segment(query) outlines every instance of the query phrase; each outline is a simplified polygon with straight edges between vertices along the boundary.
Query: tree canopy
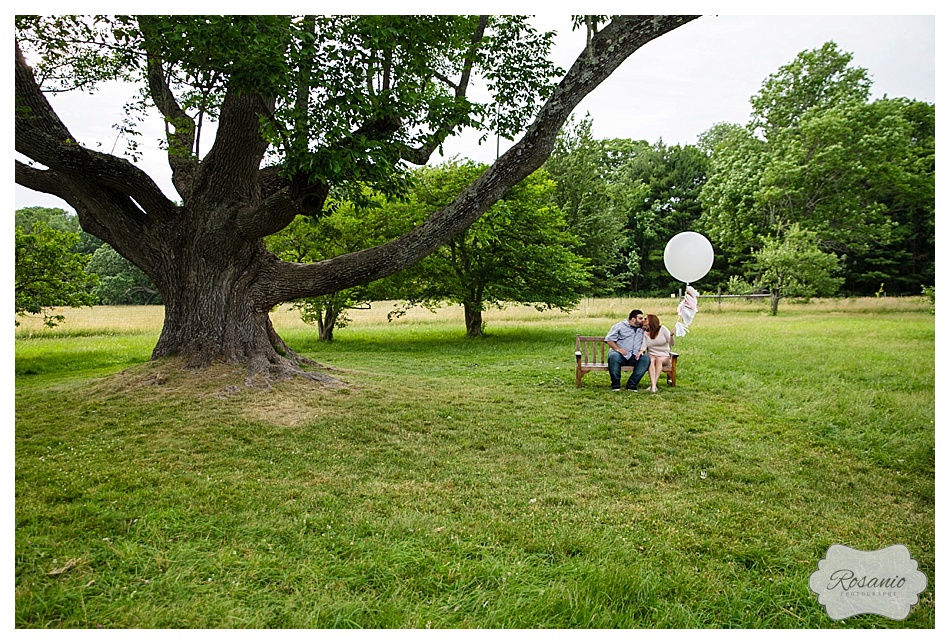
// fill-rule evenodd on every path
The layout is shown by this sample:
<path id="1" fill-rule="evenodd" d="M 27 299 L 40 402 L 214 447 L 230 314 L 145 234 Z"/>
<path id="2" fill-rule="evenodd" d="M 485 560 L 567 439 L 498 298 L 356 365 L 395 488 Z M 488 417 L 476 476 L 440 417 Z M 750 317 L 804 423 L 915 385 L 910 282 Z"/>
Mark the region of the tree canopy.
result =
<path id="1" fill-rule="evenodd" d="M 933 105 L 902 99 L 868 100 L 870 84 L 868 71 L 851 65 L 851 55 L 840 51 L 834 43 L 827 43 L 821 48 L 800 53 L 794 61 L 769 77 L 752 100 L 753 114 L 747 126 L 718 125 L 700 140 L 710 156 L 708 179 L 700 194 L 703 210 L 700 226 L 737 266 L 752 264 L 754 252 L 777 240 L 794 226 L 812 232 L 821 250 L 839 255 L 845 268 L 845 283 L 852 291 L 875 292 L 882 281 L 892 282 L 898 291 L 918 293 L 921 285 L 933 280 L 934 200 Z"/>
<path id="2" fill-rule="evenodd" d="M 600 294 L 611 294 L 620 284 L 623 263 L 625 215 L 613 204 L 614 180 L 618 162 L 609 142 L 595 139 L 592 133 L 593 123 L 589 116 L 579 121 L 569 119 L 558 138 L 553 151 L 544 166 L 556 183 L 554 199 L 565 215 L 569 228 L 579 241 L 577 252 L 588 260 L 593 275 L 592 292 Z"/>
<path id="3" fill-rule="evenodd" d="M 812 110 L 823 110 L 848 103 L 865 103 L 870 95 L 871 81 L 866 69 L 850 65 L 853 57 L 850 53 L 841 51 L 834 42 L 826 42 L 821 48 L 800 52 L 793 61 L 783 66 L 764 81 L 759 92 L 750 99 L 753 110 L 749 127 L 759 132 L 768 140 L 775 134 L 798 126 L 803 116 Z"/>
<path id="4" fill-rule="evenodd" d="M 665 145 L 662 140 L 652 143 L 623 139 L 594 139 L 591 133 L 592 122 L 586 118 L 577 123 L 570 122 L 560 136 L 554 151 L 545 166 L 557 183 L 554 199 L 565 212 L 570 231 L 581 241 L 577 252 L 590 262 L 593 275 L 592 293 L 638 292 L 656 295 L 668 293 L 675 281 L 667 272 L 663 263 L 663 252 L 666 242 L 676 234 L 692 228 L 700 215 L 699 195 L 706 179 L 707 156 L 696 146 Z"/>
<path id="5" fill-rule="evenodd" d="M 78 218 L 74 214 L 60 208 L 53 208 L 37 206 L 18 208 L 15 212 L 15 226 L 21 228 L 24 233 L 31 233 L 35 222 L 42 222 L 54 230 L 79 234 L 79 242 L 72 250 L 79 253 L 90 255 L 105 242 L 82 230 Z"/>

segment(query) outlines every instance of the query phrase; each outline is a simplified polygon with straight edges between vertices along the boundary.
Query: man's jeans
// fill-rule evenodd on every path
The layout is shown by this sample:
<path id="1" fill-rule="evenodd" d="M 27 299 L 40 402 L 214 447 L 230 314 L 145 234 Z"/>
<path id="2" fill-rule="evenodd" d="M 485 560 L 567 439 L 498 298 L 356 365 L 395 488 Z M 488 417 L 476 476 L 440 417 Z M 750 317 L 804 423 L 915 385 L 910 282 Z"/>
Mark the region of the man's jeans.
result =
<path id="1" fill-rule="evenodd" d="M 621 385 L 621 367 L 628 366 L 634 366 L 634 369 L 627 383 L 627 389 L 635 389 L 644 375 L 649 369 L 650 359 L 646 351 L 642 354 L 639 360 L 636 360 L 635 353 L 626 358 L 614 350 L 610 350 L 608 354 L 608 371 L 610 375 L 612 389 L 619 389 Z"/>

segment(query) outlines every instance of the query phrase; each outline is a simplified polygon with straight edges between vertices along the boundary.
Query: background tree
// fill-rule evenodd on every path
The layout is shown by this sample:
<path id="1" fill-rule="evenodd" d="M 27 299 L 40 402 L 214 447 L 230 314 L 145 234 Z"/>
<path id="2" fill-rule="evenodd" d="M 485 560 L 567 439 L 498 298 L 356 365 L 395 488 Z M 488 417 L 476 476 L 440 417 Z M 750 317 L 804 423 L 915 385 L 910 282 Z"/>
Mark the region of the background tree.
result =
<path id="1" fill-rule="evenodd" d="M 17 183 L 61 197 L 77 211 L 83 229 L 107 242 L 149 276 L 165 302 L 165 323 L 152 357 L 185 356 L 190 367 L 221 359 L 248 365 L 248 379 L 259 373 L 282 376 L 300 373 L 298 356 L 278 337 L 267 314 L 278 303 L 329 294 L 383 278 L 422 259 L 461 232 L 548 158 L 559 129 L 578 103 L 638 48 L 697 16 L 626 16 L 607 23 L 588 19 L 589 43 L 566 74 L 552 87 L 558 71 L 547 59 L 552 34 L 538 34 L 519 16 L 253 16 L 17 17 L 15 73 L 16 150 L 36 164 L 16 162 Z M 525 134 L 494 164 L 445 206 L 404 236 L 381 246 L 306 265 L 282 262 L 266 250 L 263 238 L 287 227 L 298 214 L 319 215 L 332 187 L 358 200 L 365 183 L 387 195 L 403 191 L 406 163 L 423 164 L 448 136 L 470 126 L 490 128 L 509 138 Z M 166 197 L 146 174 L 125 160 L 83 147 L 47 102 L 42 89 L 88 88 L 113 78 L 134 82 L 142 89 L 142 109 L 155 106 L 165 120 L 169 164 L 180 204 Z M 491 99 L 480 105 L 468 96 L 470 81 L 478 74 L 486 80 Z M 199 143 L 204 120 L 216 121 L 215 139 L 202 157 Z"/>
<path id="2" fill-rule="evenodd" d="M 299 216 L 287 227 L 278 233 L 267 238 L 267 248 L 282 260 L 300 263 L 318 261 L 371 246 L 360 243 L 361 237 L 354 238 L 345 234 L 353 228 L 335 212 L 318 219 Z M 325 341 L 332 341 L 334 330 L 345 326 L 350 321 L 345 312 L 350 308 L 361 306 L 366 300 L 365 287 L 360 286 L 316 297 L 303 298 L 294 302 L 293 307 L 301 312 L 301 318 L 305 323 L 318 325 L 318 337 Z"/>
<path id="3" fill-rule="evenodd" d="M 707 158 L 697 147 L 689 145 L 666 146 L 661 140 L 651 146 L 641 142 L 627 157 L 615 175 L 613 195 L 614 207 L 625 215 L 626 250 L 629 257 L 636 260 L 637 272 L 630 271 L 626 278 L 630 291 L 662 297 L 680 284 L 666 271 L 663 255 L 667 242 L 678 233 L 694 229 L 701 212 L 699 195 L 706 179 Z"/>
<path id="4" fill-rule="evenodd" d="M 908 282 L 897 277 L 909 264 L 917 271 L 908 292 L 916 292 L 929 275 L 928 260 L 932 198 L 933 172 L 927 108 L 907 101 L 881 100 L 867 103 L 870 84 L 866 70 L 850 67 L 851 57 L 829 42 L 820 49 L 803 52 L 767 80 L 753 100 L 753 115 L 747 128 L 720 126 L 705 139 L 710 156 L 709 177 L 699 196 L 705 210 L 699 225 L 734 265 L 748 265 L 767 237 L 779 238 L 792 223 L 816 233 L 821 248 L 843 256 L 846 282 L 853 292 L 875 292 L 882 281 Z"/>
<path id="5" fill-rule="evenodd" d="M 865 103 L 870 95 L 871 81 L 866 69 L 851 66 L 852 57 L 850 53 L 840 51 L 835 43 L 828 41 L 821 48 L 800 52 L 793 61 L 783 66 L 765 80 L 759 92 L 750 99 L 753 108 L 749 128 L 768 141 L 777 136 L 783 136 L 787 130 L 795 130 L 806 113 L 815 110 L 820 111 L 850 103 Z"/>
<path id="6" fill-rule="evenodd" d="M 709 176 L 700 193 L 703 212 L 699 225 L 716 247 L 731 258 L 733 265 L 739 266 L 751 261 L 751 253 L 759 242 L 760 235 L 768 228 L 768 221 L 762 216 L 755 197 L 762 165 L 766 162 L 766 144 L 742 126 L 725 124 L 719 124 L 700 137 L 700 145 L 709 152 Z"/>
<path id="7" fill-rule="evenodd" d="M 109 244 L 103 244 L 92 255 L 85 267 L 87 273 L 95 274 L 100 281 L 94 291 L 99 303 L 106 305 L 161 304 L 161 297 L 149 279 L 143 272 L 120 255 Z"/>
<path id="8" fill-rule="evenodd" d="M 592 133 L 592 122 L 589 115 L 580 121 L 569 120 L 559 134 L 553 152 L 543 166 L 556 183 L 553 199 L 563 212 L 569 229 L 578 239 L 577 254 L 587 259 L 592 272 L 591 295 L 610 295 L 623 285 L 620 277 L 627 267 L 623 251 L 625 239 L 624 230 L 626 219 L 623 212 L 613 206 L 613 175 L 619 162 L 614 151 L 610 150 L 608 142 L 595 139 Z"/>
<path id="9" fill-rule="evenodd" d="M 324 260 L 365 249 L 392 240 L 412 228 L 413 222 L 409 220 L 406 210 L 387 203 L 384 197 L 367 193 L 361 201 L 363 205 L 358 207 L 349 202 L 336 203 L 329 213 L 319 218 L 297 217 L 292 224 L 280 232 L 267 238 L 268 249 L 284 261 L 306 263 Z M 332 341 L 335 330 L 346 326 L 350 321 L 346 310 L 368 306 L 375 300 L 401 299 L 407 272 L 402 271 L 392 276 L 364 285 L 317 297 L 304 298 L 295 302 L 293 307 L 301 312 L 301 319 L 308 324 L 317 324 L 320 340 Z"/>
<path id="10" fill-rule="evenodd" d="M 15 225 L 20 228 L 26 233 L 32 232 L 32 227 L 35 222 L 40 221 L 45 223 L 54 230 L 77 233 L 79 237 L 79 243 L 72 249 L 74 252 L 91 256 L 105 242 L 82 230 L 77 216 L 62 209 L 36 206 L 17 209 L 15 213 Z"/>
<path id="11" fill-rule="evenodd" d="M 767 238 L 761 248 L 754 253 L 754 261 L 751 268 L 754 277 L 751 283 L 745 282 L 734 275 L 730 282 L 730 291 L 739 294 L 764 291 L 771 294 L 771 315 L 777 315 L 780 298 L 790 297 L 807 299 L 816 296 L 830 296 L 835 294 L 843 281 L 835 275 L 840 268 L 837 256 L 821 251 L 816 233 L 801 228 L 798 224 L 793 224 L 780 236 Z"/>
<path id="12" fill-rule="evenodd" d="M 889 238 L 872 237 L 864 252 L 847 257 L 844 289 L 848 291 L 867 294 L 877 291 L 885 283 L 888 291 L 895 294 L 916 294 L 921 286 L 935 284 L 935 106 L 924 102 L 901 99 L 880 99 L 869 107 L 873 126 L 890 133 L 890 142 L 878 166 L 879 178 L 867 183 L 868 190 L 873 192 L 872 200 L 884 206 L 883 214 L 893 226 Z"/>
<path id="13" fill-rule="evenodd" d="M 515 186 L 478 221 L 419 264 L 412 274 L 413 284 L 406 294 L 409 305 L 435 306 L 447 302 L 463 306 L 467 335 L 474 337 L 481 336 L 484 328 L 482 314 L 487 308 L 504 306 L 510 303 L 531 304 L 540 310 L 555 308 L 566 311 L 573 309 L 591 282 L 585 260 L 572 252 L 578 241 L 568 232 L 564 216 L 553 200 L 555 185 L 544 170 L 539 170 Z M 441 166 L 419 170 L 411 201 L 420 216 L 447 203 L 458 190 L 485 171 L 486 167 L 470 162 L 449 162 Z"/>
<path id="14" fill-rule="evenodd" d="M 146 275 L 129 261 L 122 257 L 106 243 L 81 229 L 78 218 L 75 214 L 59 208 L 33 206 L 18 209 L 15 214 L 16 226 L 26 233 L 31 233 L 36 222 L 42 222 L 54 230 L 76 233 L 79 241 L 69 250 L 85 257 L 86 272 L 94 274 L 98 277 L 98 285 L 94 291 L 99 303 L 110 305 L 125 304 L 154 304 L 161 303 L 161 296 Z"/>
<path id="15" fill-rule="evenodd" d="M 557 182 L 556 201 L 565 210 L 570 229 L 582 241 L 578 252 L 590 261 L 594 277 L 593 294 L 636 292 L 643 294 L 665 294 L 674 282 L 663 265 L 663 251 L 669 238 L 692 227 L 700 215 L 699 193 L 704 183 L 708 156 L 695 146 L 666 146 L 661 140 L 652 145 L 646 142 L 621 139 L 595 140 L 591 132 L 593 122 L 588 118 L 578 124 L 568 124 L 545 167 Z"/>
<path id="16" fill-rule="evenodd" d="M 79 233 L 81 228 L 77 217 L 71 216 L 64 209 L 35 206 L 17 209 L 15 213 L 15 226 L 22 229 L 26 233 L 31 233 L 35 222 L 43 222 L 50 228 L 58 231 Z"/>
<path id="17" fill-rule="evenodd" d="M 85 256 L 72 250 L 80 241 L 77 233 L 55 230 L 43 221 L 34 221 L 28 234 L 19 227 L 15 227 L 15 313 L 19 315 L 43 313 L 45 325 L 52 327 L 65 320 L 63 314 L 53 314 L 49 310 L 54 307 L 68 307 L 91 306 L 97 301 L 91 290 L 97 283 L 97 277 L 84 272 Z"/>

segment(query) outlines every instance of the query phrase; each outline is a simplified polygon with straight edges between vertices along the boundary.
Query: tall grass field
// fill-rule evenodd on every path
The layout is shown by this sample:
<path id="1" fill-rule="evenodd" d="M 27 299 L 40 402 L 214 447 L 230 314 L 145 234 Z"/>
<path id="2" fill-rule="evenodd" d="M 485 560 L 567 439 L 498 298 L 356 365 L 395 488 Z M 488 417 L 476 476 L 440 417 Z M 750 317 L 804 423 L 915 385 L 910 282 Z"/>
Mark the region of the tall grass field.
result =
<path id="1" fill-rule="evenodd" d="M 570 314 L 515 307 L 486 313 L 486 337 L 467 338 L 460 308 L 415 312 L 389 323 L 385 303 L 352 313 L 353 322 L 327 344 L 289 308 L 273 312 L 274 325 L 292 348 L 324 365 L 346 386 L 330 388 L 300 379 L 247 389 L 242 374 L 225 364 L 190 374 L 173 362 L 149 362 L 163 320 L 161 307 L 103 307 L 65 310 L 66 323 L 50 331 L 34 318 L 21 319 L 15 341 L 15 625 L 22 628 L 929 628 L 935 627 L 935 319 L 921 298 L 782 302 L 778 317 L 767 316 L 767 304 L 704 300 L 687 336 L 680 338 L 677 387 L 611 393 L 607 373 L 590 373 L 575 387 L 574 336 L 602 334 L 634 308 L 656 313 L 669 328 L 676 322 L 676 300 L 585 300 Z M 832 621 L 807 582 L 833 544 L 869 551 L 903 543 L 928 579 L 927 588 L 903 621 L 870 614 Z"/>

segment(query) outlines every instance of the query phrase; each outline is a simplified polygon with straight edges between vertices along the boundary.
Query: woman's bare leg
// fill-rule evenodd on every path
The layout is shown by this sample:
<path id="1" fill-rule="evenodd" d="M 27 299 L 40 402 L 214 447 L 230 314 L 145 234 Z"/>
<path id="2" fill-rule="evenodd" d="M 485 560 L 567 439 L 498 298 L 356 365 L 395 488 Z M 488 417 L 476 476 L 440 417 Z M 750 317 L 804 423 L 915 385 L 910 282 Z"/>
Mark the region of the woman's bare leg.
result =
<path id="1" fill-rule="evenodd" d="M 649 372 L 651 383 L 651 391 L 657 391 L 657 384 L 659 376 L 662 371 L 662 364 L 663 358 L 661 357 L 651 356 L 651 360 Z"/>

